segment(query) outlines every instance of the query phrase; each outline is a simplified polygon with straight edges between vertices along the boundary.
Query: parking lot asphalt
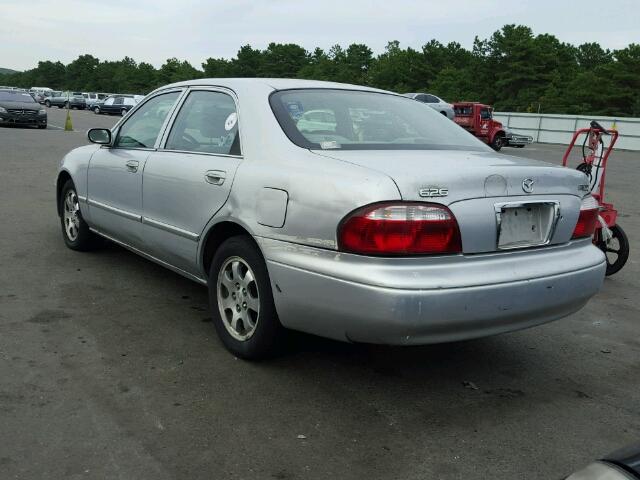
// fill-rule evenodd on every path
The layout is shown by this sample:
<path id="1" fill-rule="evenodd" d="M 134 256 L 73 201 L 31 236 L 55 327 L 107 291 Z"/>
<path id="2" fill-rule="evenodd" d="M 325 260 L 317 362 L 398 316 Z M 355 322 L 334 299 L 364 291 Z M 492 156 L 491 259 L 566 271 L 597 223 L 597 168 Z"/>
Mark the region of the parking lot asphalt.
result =
<path id="1" fill-rule="evenodd" d="M 640 439 L 640 300 L 639 296 L 640 206 L 635 196 L 640 184 L 640 153 L 615 152 L 607 179 L 610 196 L 622 214 L 620 220 L 631 241 L 631 257 L 625 269 L 605 281 L 604 288 L 580 313 L 534 329 L 468 342 L 407 348 L 344 344 L 297 334 L 287 354 L 265 363 L 250 363 L 233 358 L 218 341 L 208 314 L 206 289 L 114 245 L 93 253 L 77 253 L 64 247 L 54 203 L 54 174 L 62 156 L 73 147 L 87 143 L 85 130 L 93 126 L 110 126 L 119 118 L 72 111 L 75 132 L 63 132 L 65 110 L 49 109 L 49 130 L 0 128 L 0 473 L 2 479 L 485 479 L 556 479 L 611 451 Z M 534 144 L 524 149 L 506 149 L 502 152 L 559 162 L 564 147 Z"/>

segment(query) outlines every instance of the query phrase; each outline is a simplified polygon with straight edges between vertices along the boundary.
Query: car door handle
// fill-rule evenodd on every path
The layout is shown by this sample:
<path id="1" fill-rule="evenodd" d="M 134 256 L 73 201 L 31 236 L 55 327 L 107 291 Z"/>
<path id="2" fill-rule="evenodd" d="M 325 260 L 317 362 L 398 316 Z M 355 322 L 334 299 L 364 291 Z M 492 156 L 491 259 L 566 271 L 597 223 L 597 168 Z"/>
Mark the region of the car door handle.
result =
<path id="1" fill-rule="evenodd" d="M 226 172 L 218 170 L 210 170 L 205 173 L 205 181 L 213 185 L 222 185 L 226 178 Z"/>
<path id="2" fill-rule="evenodd" d="M 126 162 L 126 166 L 127 170 L 134 173 L 137 172 L 139 164 L 139 162 L 134 160 L 130 160 Z"/>

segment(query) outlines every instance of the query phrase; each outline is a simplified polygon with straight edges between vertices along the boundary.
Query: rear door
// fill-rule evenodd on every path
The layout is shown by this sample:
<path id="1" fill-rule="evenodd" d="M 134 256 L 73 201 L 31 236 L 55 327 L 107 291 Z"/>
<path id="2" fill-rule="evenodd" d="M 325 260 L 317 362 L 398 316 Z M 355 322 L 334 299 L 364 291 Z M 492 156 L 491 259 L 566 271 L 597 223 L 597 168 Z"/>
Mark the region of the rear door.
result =
<path id="1" fill-rule="evenodd" d="M 192 88 L 184 99 L 158 150 L 152 153 L 146 163 L 144 171 L 143 200 L 143 231 L 145 239 L 152 255 L 184 271 L 197 275 L 197 252 L 198 242 L 208 221 L 224 204 L 228 198 L 236 170 L 242 159 L 236 103 L 232 92 L 218 89 Z"/>
<path id="2" fill-rule="evenodd" d="M 88 172 L 88 201 L 92 226 L 102 232 L 128 245 L 145 250 L 141 236 L 142 204 L 142 174 L 146 160 L 156 146 L 168 115 L 181 94 L 180 89 L 156 95 L 142 105 L 114 132 L 115 138 L 111 146 L 103 146 L 94 153 L 90 161 Z"/>

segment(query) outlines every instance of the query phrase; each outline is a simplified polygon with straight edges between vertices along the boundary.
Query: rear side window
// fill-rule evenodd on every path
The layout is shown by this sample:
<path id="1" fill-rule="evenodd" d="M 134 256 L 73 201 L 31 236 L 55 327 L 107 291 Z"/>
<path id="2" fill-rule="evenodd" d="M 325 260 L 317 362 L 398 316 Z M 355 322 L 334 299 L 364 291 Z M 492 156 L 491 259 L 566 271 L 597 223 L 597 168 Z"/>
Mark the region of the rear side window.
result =
<path id="1" fill-rule="evenodd" d="M 119 130 L 114 146 L 122 148 L 153 148 L 166 118 L 173 105 L 181 92 L 172 92 L 155 96 L 135 111 Z"/>
<path id="2" fill-rule="evenodd" d="M 113 104 L 118 105 L 124 104 L 124 98 L 122 97 L 116 97 Z"/>
<path id="3" fill-rule="evenodd" d="M 173 150 L 219 154 L 240 155 L 240 147 L 236 106 L 232 97 L 225 93 L 208 91 L 193 91 L 189 95 L 182 106 L 175 120 L 165 146 L 169 150 Z"/>

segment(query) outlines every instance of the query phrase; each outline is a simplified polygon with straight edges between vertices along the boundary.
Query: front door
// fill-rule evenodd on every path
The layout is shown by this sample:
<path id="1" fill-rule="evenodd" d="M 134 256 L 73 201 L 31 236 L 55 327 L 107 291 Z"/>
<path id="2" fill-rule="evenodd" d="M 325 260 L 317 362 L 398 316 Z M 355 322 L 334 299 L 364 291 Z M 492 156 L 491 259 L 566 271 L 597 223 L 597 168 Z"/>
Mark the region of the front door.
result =
<path id="1" fill-rule="evenodd" d="M 88 172 L 88 202 L 92 226 L 103 233 L 130 246 L 141 247 L 142 191 L 142 173 L 148 157 L 155 147 L 168 114 L 180 95 L 180 90 L 157 95 L 151 98 L 135 112 L 118 128 L 112 145 L 102 147 L 94 153 L 90 161 Z"/>
<path id="2" fill-rule="evenodd" d="M 231 95 L 222 91 L 203 89 L 192 89 L 187 95 L 166 136 L 163 147 L 152 153 L 146 163 L 144 171 L 143 200 L 143 234 L 152 255 L 184 271 L 197 275 L 197 252 L 198 242 L 207 223 L 227 200 L 236 170 L 241 160 L 240 142 L 235 101 Z"/>

